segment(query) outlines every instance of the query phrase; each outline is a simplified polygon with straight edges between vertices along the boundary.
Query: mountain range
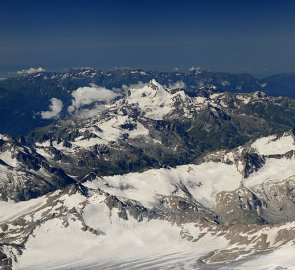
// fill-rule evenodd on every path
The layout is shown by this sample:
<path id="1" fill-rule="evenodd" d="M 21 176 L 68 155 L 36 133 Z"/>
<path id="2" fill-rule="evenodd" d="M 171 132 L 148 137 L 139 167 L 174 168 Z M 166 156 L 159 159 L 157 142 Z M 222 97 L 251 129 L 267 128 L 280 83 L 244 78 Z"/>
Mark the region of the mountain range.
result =
<path id="1" fill-rule="evenodd" d="M 50 98 L 56 98 L 62 101 L 65 108 L 71 104 L 73 92 L 80 87 L 84 87 L 90 84 L 95 84 L 117 92 L 122 93 L 126 87 L 141 82 L 146 83 L 153 79 L 163 85 L 170 86 L 181 83 L 184 87 L 184 92 L 190 96 L 197 96 L 209 89 L 214 92 L 249 93 L 257 91 L 261 91 L 273 96 L 283 96 L 295 98 L 295 90 L 293 86 L 294 74 L 284 74 L 272 76 L 264 79 L 258 79 L 251 75 L 247 74 L 234 74 L 218 72 L 211 72 L 201 68 L 196 68 L 186 72 L 163 72 L 136 70 L 125 70 L 103 71 L 90 68 L 79 68 L 61 72 L 39 72 L 6 78 L 0 81 L 0 133 L 10 133 L 15 136 L 25 135 L 35 127 L 44 126 L 52 123 L 52 119 L 40 117 L 40 111 L 46 111 L 50 103 Z M 68 110 L 64 109 L 59 113 L 61 118 L 68 116 Z"/>
<path id="2" fill-rule="evenodd" d="M 28 113 L 19 117 L 23 127 L 12 126 L 9 134 L 0 135 L 0 266 L 4 269 L 173 269 L 287 269 L 294 267 L 292 256 L 294 251 L 295 183 L 295 100 L 285 96 L 271 96 L 262 91 L 266 86 L 260 81 L 248 75 L 217 74 L 202 70 L 195 70 L 188 73 L 147 73 L 143 71 L 126 71 L 131 80 L 126 84 L 126 75 L 121 71 L 105 73 L 87 69 L 62 74 L 40 73 L 2 81 L 1 88 L 7 89 L 7 85 L 15 83 L 15 94 L 19 92 L 17 84 L 29 83 L 23 87 L 23 102 L 30 98 L 32 103 L 44 100 L 43 105 L 34 109 L 35 119 Z M 39 87 L 46 80 L 58 82 L 60 91 L 49 87 L 50 83 Z M 11 90 L 3 90 L 2 100 L 11 96 Z M 37 88 L 41 94 L 34 95 Z M 53 105 L 48 109 L 50 99 Z M 99 82 L 97 78 L 106 78 Z"/>

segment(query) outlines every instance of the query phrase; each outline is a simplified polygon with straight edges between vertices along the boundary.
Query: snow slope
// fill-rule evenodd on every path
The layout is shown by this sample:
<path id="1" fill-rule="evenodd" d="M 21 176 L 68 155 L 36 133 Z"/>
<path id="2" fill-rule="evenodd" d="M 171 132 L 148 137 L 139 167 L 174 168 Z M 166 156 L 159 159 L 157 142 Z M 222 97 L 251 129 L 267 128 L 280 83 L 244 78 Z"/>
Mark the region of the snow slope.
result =
<path id="1" fill-rule="evenodd" d="M 278 136 L 274 135 L 266 137 L 264 137 L 255 141 L 252 145 L 253 148 L 257 150 L 258 153 L 262 155 L 283 154 L 291 150 L 295 150 L 295 144 L 294 137 L 295 136 L 290 133 L 286 133 L 282 136 Z"/>
<path id="2" fill-rule="evenodd" d="M 267 192 L 268 188 L 278 193 L 275 198 L 287 200 L 284 207 L 292 209 L 292 189 L 295 177 L 293 146 L 288 134 L 264 138 L 229 151 L 218 151 L 208 155 L 202 162 L 169 168 L 152 169 L 139 173 L 99 177 L 94 180 L 74 185 L 36 199 L 18 203 L 0 202 L 0 232 L 2 236 L 0 251 L 13 258 L 13 269 L 139 269 L 254 269 L 295 269 L 295 263 L 293 259 L 295 226 L 292 214 L 290 220 L 275 224 L 252 223 L 253 218 L 247 219 L 249 215 L 260 215 L 262 211 L 267 211 L 267 203 L 271 208 L 274 200 L 263 204 L 264 197 L 257 197 L 260 193 Z M 212 219 L 215 210 L 224 207 L 218 214 L 226 216 L 232 213 L 237 220 L 243 214 L 242 221 L 249 222 L 244 224 L 224 224 L 222 218 Z M 255 170 L 245 177 L 242 172 L 248 166 L 255 166 Z M 261 155 L 269 150 L 269 143 L 273 145 L 271 155 Z M 260 199 L 259 203 L 255 207 L 254 202 Z M 226 199 L 219 200 L 224 194 Z M 272 198 L 272 193 L 265 194 Z M 248 156 L 250 152 L 252 159 Z"/>
<path id="3" fill-rule="evenodd" d="M 70 222 L 67 228 L 63 227 L 61 220 L 54 220 L 39 228 L 34 233 L 34 237 L 30 238 L 26 246 L 27 250 L 19 260 L 19 265 L 18 269 L 40 269 L 41 264 L 43 269 L 136 269 L 150 269 L 153 267 L 163 267 L 163 269 L 167 269 L 176 265 L 180 268 L 185 267 L 185 269 L 196 269 L 195 264 L 200 264 L 197 259 L 218 248 L 223 248 L 227 247 L 227 241 L 223 238 L 209 235 L 197 243 L 187 241 L 180 236 L 181 228 L 176 226 L 171 226 L 168 222 L 156 221 L 145 222 L 139 223 L 133 220 L 127 221 L 123 221 L 115 217 L 111 220 L 100 211 L 95 211 L 92 215 L 99 213 L 101 218 L 97 217 L 95 226 L 104 230 L 105 235 L 101 236 L 95 236 L 88 232 L 83 232 L 75 222 Z M 44 256 L 45 249 L 47 256 Z"/>
<path id="4" fill-rule="evenodd" d="M 95 181 L 86 183 L 86 186 L 102 188 L 108 192 L 117 196 L 126 197 L 140 202 L 145 206 L 150 207 L 154 202 L 154 198 L 157 194 L 164 195 L 173 195 L 185 196 L 182 190 L 176 187 L 182 184 L 185 185 L 188 190 L 196 200 L 205 206 L 211 208 L 215 205 L 215 196 L 218 192 L 225 191 L 233 191 L 239 187 L 242 179 L 240 174 L 234 165 L 229 165 L 222 163 L 207 162 L 200 165 L 185 165 L 174 168 L 166 169 L 165 168 L 148 170 L 142 173 L 132 173 L 124 175 L 111 176 L 107 177 L 99 178 Z"/>
<path id="5" fill-rule="evenodd" d="M 295 226 L 294 222 L 270 226 L 249 225 L 245 226 L 221 226 L 204 223 L 186 223 L 177 225 L 164 220 L 154 219 L 149 220 L 145 219 L 139 222 L 130 216 L 128 211 L 128 219 L 122 219 L 119 215 L 120 208 L 107 206 L 107 194 L 92 190 L 90 196 L 86 197 L 78 193 L 60 194 L 57 198 L 53 208 L 57 214 L 62 203 L 64 207 L 60 213 L 37 226 L 28 238 L 22 255 L 18 257 L 18 262 L 14 265 L 14 269 L 30 270 L 39 269 L 131 269 L 135 270 L 144 269 L 251 269 L 279 269 L 284 266 L 288 269 L 294 269 L 295 265 L 293 258 Z M 40 208 L 33 216 L 37 218 L 39 210 L 44 213 L 44 208 Z M 47 200 L 55 200 L 50 195 Z M 47 199 L 42 196 L 43 202 Z"/>

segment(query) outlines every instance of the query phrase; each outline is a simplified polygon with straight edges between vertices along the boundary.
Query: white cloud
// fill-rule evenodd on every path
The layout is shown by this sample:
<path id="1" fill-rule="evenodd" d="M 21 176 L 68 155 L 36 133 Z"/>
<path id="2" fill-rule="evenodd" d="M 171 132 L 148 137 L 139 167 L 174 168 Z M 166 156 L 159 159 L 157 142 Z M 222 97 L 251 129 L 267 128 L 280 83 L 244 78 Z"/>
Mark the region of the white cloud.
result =
<path id="1" fill-rule="evenodd" d="M 43 68 L 41 67 L 37 68 L 30 68 L 26 70 L 17 71 L 17 74 L 30 74 L 43 72 L 47 71 Z"/>
<path id="2" fill-rule="evenodd" d="M 189 71 L 192 71 L 190 72 L 195 71 L 196 73 L 200 73 L 206 71 L 208 71 L 204 68 L 199 66 L 194 66 L 190 68 L 189 67 Z"/>
<path id="3" fill-rule="evenodd" d="M 71 106 L 68 107 L 68 112 L 72 113 L 73 112 L 77 112 L 81 107 L 85 105 L 89 105 L 96 102 L 109 102 L 118 95 L 112 91 L 102 87 L 93 84 L 89 87 L 81 87 L 76 90 L 72 92 L 72 97 L 73 97 Z"/>
<path id="4" fill-rule="evenodd" d="M 133 89 L 140 89 L 147 85 L 149 83 L 144 83 L 141 81 L 139 81 L 135 84 L 131 84 L 128 86 L 124 84 L 122 85 L 122 89 L 126 91 L 126 90 Z"/>
<path id="5" fill-rule="evenodd" d="M 60 100 L 56 98 L 51 98 L 50 100 L 51 104 L 49 106 L 49 110 L 47 111 L 41 111 L 41 117 L 42 119 L 46 119 L 59 118 L 59 115 L 62 110 L 63 104 L 64 103 Z"/>
<path id="6" fill-rule="evenodd" d="M 101 104 L 96 104 L 94 107 L 89 109 L 85 109 L 78 111 L 79 116 L 82 116 L 84 118 L 90 118 L 98 115 L 105 110 L 106 106 Z"/>
<path id="7" fill-rule="evenodd" d="M 169 85 L 169 89 L 180 89 L 178 88 L 182 89 L 185 89 L 186 86 L 184 82 L 182 81 L 178 81 L 174 83 L 170 83 Z"/>

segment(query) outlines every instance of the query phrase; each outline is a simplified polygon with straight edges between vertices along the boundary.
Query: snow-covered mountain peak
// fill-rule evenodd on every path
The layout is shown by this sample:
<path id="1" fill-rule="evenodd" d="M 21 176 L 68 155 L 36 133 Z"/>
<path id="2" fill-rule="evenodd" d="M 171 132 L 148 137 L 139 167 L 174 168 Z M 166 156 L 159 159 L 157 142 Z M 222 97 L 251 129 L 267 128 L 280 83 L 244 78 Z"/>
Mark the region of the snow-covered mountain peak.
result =
<path id="1" fill-rule="evenodd" d="M 4 141 L 8 141 L 9 139 L 10 138 L 6 135 L 0 134 L 0 140 Z"/>
<path id="2" fill-rule="evenodd" d="M 154 79 L 151 80 L 151 81 L 147 83 L 147 86 L 154 89 L 154 90 L 158 90 L 159 88 L 163 88 L 163 86 Z"/>
<path id="3" fill-rule="evenodd" d="M 126 99 L 129 104 L 137 104 L 146 117 L 153 119 L 161 119 L 175 108 L 174 104 L 178 101 L 183 102 L 187 100 L 187 97 L 183 90 L 177 91 L 173 91 L 163 86 L 157 82 L 153 78 L 150 82 L 139 88 L 137 87 L 130 89 L 128 97 Z"/>
<path id="4" fill-rule="evenodd" d="M 246 104 L 253 102 L 261 101 L 265 101 L 269 100 L 269 97 L 265 93 L 260 91 L 256 91 L 256 92 L 244 94 L 239 94 L 237 95 L 237 99 L 243 103 Z"/>
<path id="5" fill-rule="evenodd" d="M 140 99 L 145 97 L 149 97 L 151 99 L 155 98 L 157 96 L 167 95 L 170 94 L 170 91 L 154 80 L 154 79 L 149 82 L 143 85 L 131 86 L 129 95 L 129 99 L 131 98 L 136 99 Z"/>

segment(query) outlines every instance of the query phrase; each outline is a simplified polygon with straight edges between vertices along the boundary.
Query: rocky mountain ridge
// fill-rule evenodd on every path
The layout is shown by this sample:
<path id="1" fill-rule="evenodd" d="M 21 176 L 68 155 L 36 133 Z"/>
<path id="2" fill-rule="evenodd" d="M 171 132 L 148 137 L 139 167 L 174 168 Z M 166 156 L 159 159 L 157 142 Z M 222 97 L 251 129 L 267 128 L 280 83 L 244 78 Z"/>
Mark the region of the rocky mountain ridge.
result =
<path id="1" fill-rule="evenodd" d="M 269 97 L 259 92 L 247 94 L 216 93 L 205 97 L 201 96 L 193 97 L 186 95 L 183 89 L 169 89 L 154 81 L 140 87 L 130 88 L 127 96 L 118 100 L 111 104 L 106 106 L 104 111 L 97 113 L 90 117 L 78 115 L 50 126 L 38 129 L 31 133 L 32 140 L 36 142 L 37 151 L 45 152 L 48 158 L 55 161 L 76 164 L 75 168 L 79 167 L 81 171 L 68 171 L 71 175 L 75 175 L 79 178 L 91 171 L 99 175 L 118 174 L 150 168 L 166 166 L 174 166 L 191 162 L 204 153 L 218 149 L 235 147 L 255 138 L 289 130 L 293 128 L 295 121 L 295 103 L 292 99 L 286 103 L 284 98 Z"/>

